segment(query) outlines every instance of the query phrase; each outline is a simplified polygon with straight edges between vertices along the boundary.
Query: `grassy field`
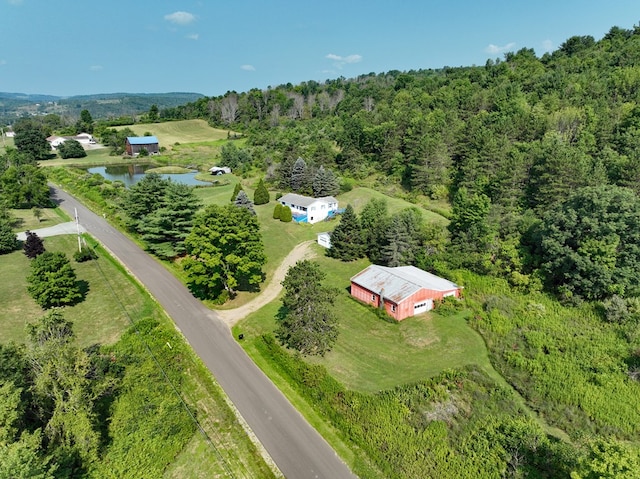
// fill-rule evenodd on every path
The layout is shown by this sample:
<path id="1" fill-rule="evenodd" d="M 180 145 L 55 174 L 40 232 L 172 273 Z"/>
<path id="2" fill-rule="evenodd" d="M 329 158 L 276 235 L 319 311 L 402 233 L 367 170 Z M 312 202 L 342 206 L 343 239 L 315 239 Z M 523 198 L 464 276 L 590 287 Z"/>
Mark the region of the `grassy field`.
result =
<path id="1" fill-rule="evenodd" d="M 348 292 L 349 278 L 365 268 L 369 263 L 365 260 L 346 263 L 324 256 L 322 247 L 317 246 L 315 261 L 319 262 L 322 269 L 327 275 L 325 283 L 338 288 L 334 310 L 340 321 L 340 332 L 338 341 L 332 351 L 323 358 L 308 358 L 310 362 L 324 365 L 334 377 L 350 389 L 372 392 L 433 377 L 446 369 L 459 367 L 469 364 L 476 364 L 489 373 L 493 372 L 483 340 L 476 332 L 467 325 L 464 314 L 444 317 L 432 312 L 409 318 L 399 323 L 383 321 L 368 307 L 351 298 Z M 276 325 L 274 317 L 280 305 L 278 301 L 253 314 L 237 326 L 237 333 L 244 333 L 247 339 L 275 330 Z"/>
<path id="2" fill-rule="evenodd" d="M 16 232 L 50 227 L 60 223 L 70 221 L 70 219 L 60 208 L 40 208 L 41 214 L 40 219 L 36 218 L 32 209 L 12 209 L 11 214 L 17 219 L 14 229 Z"/>
<path id="3" fill-rule="evenodd" d="M 149 315 L 154 315 L 154 304 L 141 293 L 140 288 L 123 274 L 120 266 L 113 261 L 103 252 L 99 252 L 99 259 L 93 262 L 78 263 L 71 261 L 79 281 L 83 282 L 87 289 L 86 299 L 75 306 L 65 308 L 65 317 L 73 322 L 79 344 L 86 346 L 96 343 L 110 344 L 116 341 L 121 333 L 129 326 L 129 317 L 135 319 Z M 24 342 L 26 338 L 24 329 L 27 322 L 32 321 L 44 313 L 28 294 L 26 277 L 29 271 L 29 259 L 19 250 L 0 258 L 3 274 L 3 280 L 0 285 L 0 322 L 3 326 L 2 341 Z M 77 238 L 74 234 L 43 238 L 46 251 L 63 251 L 70 259 L 77 248 Z"/>
<path id="4" fill-rule="evenodd" d="M 167 122 L 148 124 L 140 124 L 118 127 L 115 129 L 131 128 L 138 136 L 144 136 L 147 132 L 158 138 L 159 144 L 168 148 L 176 143 L 193 143 L 214 142 L 218 140 L 226 140 L 228 136 L 229 132 L 225 130 L 216 129 L 209 126 L 205 120 L 182 120 L 184 121 Z"/>
<path id="5" fill-rule="evenodd" d="M 4 155 L 5 152 L 7 147 L 15 147 L 14 139 L 13 137 L 9 137 L 3 136 L 0 141 L 0 155 Z"/>

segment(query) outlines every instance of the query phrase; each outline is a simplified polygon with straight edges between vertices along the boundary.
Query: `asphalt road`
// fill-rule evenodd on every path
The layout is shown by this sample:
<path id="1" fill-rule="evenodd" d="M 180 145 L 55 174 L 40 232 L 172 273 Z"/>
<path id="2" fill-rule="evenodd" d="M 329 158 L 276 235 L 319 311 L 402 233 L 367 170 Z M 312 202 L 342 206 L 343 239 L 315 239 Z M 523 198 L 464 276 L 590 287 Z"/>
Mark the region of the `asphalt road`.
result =
<path id="1" fill-rule="evenodd" d="M 228 327 L 218 319 L 214 312 L 206 308 L 174 277 L 150 256 L 101 217 L 93 213 L 72 196 L 57 188 L 53 188 L 52 197 L 71 217 L 77 207 L 80 224 L 122 262 L 125 266 L 148 290 L 163 307 L 206 365 L 286 478 L 292 479 L 315 478 L 338 479 L 355 477 L 331 447 L 308 423 L 284 396 L 251 360 L 233 338 Z"/>

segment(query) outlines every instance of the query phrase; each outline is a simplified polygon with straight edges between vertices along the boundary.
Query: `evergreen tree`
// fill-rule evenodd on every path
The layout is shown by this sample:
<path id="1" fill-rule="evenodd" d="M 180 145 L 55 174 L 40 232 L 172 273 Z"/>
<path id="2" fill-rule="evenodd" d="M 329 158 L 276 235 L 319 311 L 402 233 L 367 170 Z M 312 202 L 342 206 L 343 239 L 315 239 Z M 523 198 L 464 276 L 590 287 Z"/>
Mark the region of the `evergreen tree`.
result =
<path id="1" fill-rule="evenodd" d="M 276 203 L 276 204 L 274 208 L 273 215 L 273 219 L 281 219 L 282 214 L 282 210 L 283 206 L 280 202 Z"/>
<path id="2" fill-rule="evenodd" d="M 336 195 L 339 191 L 339 184 L 338 180 L 332 171 L 324 168 L 324 166 L 320 166 L 313 180 L 313 194 L 315 197 L 319 197 Z"/>
<path id="3" fill-rule="evenodd" d="M 299 157 L 295 162 L 292 169 L 290 179 L 290 186 L 292 190 L 296 192 L 300 192 L 306 187 L 307 179 L 307 164 L 303 158 Z"/>
<path id="4" fill-rule="evenodd" d="M 170 182 L 165 189 L 161 207 L 144 217 L 140 222 L 139 230 L 142 235 L 142 239 L 146 242 L 148 249 L 158 256 L 165 258 L 173 258 L 185 253 L 184 241 L 192 229 L 194 217 L 201 204 L 195 195 L 192 187 L 178 183 Z"/>
<path id="5" fill-rule="evenodd" d="M 390 267 L 412 265 L 417 247 L 417 243 L 416 239 L 412 234 L 411 228 L 405 219 L 401 216 L 397 214 L 391 221 L 386 232 L 385 239 L 385 245 L 383 246 L 380 259 L 383 264 Z"/>
<path id="6" fill-rule="evenodd" d="M 234 190 L 230 199 L 231 202 L 234 202 L 236 199 L 238 195 L 238 194 L 242 189 L 242 187 L 240 183 L 236 183 Z"/>
<path id="7" fill-rule="evenodd" d="M 31 271 L 27 279 L 29 284 L 27 290 L 37 303 L 44 309 L 60 306 L 76 304 L 83 297 L 74 271 L 68 258 L 62 252 L 44 252 L 31 261 Z"/>
<path id="8" fill-rule="evenodd" d="M 144 217 L 152 213 L 163 206 L 163 199 L 167 188 L 171 181 L 163 178 L 158 173 L 150 173 L 145 175 L 139 182 L 129 188 L 123 197 L 122 208 L 128 216 L 127 225 L 134 231 L 139 232 L 139 228 Z"/>
<path id="9" fill-rule="evenodd" d="M 283 308 L 277 318 L 279 325 L 276 331 L 276 335 L 285 346 L 296 350 L 305 355 L 323 355 L 331 349 L 337 339 L 338 333 L 338 325 L 336 316 L 331 310 L 337 290 L 321 285 L 327 274 L 321 271 L 318 263 L 307 260 L 303 260 L 290 267 L 282 284 L 285 290 L 283 300 Z"/>
<path id="10" fill-rule="evenodd" d="M 23 245 L 24 253 L 29 259 L 33 259 L 45 252 L 45 249 L 43 241 L 35 232 L 26 231 L 26 239 Z"/>
<path id="11" fill-rule="evenodd" d="M 367 202 L 359 216 L 362 233 L 364 248 L 367 256 L 373 264 L 377 264 L 382 263 L 382 254 L 383 248 L 387 242 L 386 235 L 389 223 L 387 204 L 386 200 L 374 198 Z"/>
<path id="12" fill-rule="evenodd" d="M 364 244 L 360 225 L 358 218 L 350 204 L 348 204 L 342 216 L 340 222 L 331 235 L 331 247 L 327 251 L 327 256 L 345 261 L 352 261 L 360 258 L 364 256 Z"/>
<path id="13" fill-rule="evenodd" d="M 262 178 L 261 178 L 254 193 L 254 205 L 260 205 L 269 203 L 270 199 L 269 191 L 267 189 Z"/>
<path id="14" fill-rule="evenodd" d="M 291 222 L 293 219 L 292 211 L 291 211 L 290 207 L 282 205 L 281 209 L 280 210 L 280 220 L 283 222 Z"/>
<path id="15" fill-rule="evenodd" d="M 249 198 L 248 196 L 242 189 L 238 194 L 233 204 L 238 207 L 247 209 L 252 215 L 256 215 L 253 202 Z"/>

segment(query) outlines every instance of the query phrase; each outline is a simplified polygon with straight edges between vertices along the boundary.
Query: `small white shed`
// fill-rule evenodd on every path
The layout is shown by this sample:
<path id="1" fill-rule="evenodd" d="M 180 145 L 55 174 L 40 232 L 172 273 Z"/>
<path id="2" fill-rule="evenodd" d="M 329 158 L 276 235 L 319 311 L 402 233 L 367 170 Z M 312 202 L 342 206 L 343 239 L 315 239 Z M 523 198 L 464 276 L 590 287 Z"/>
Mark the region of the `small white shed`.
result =
<path id="1" fill-rule="evenodd" d="M 322 232 L 317 234 L 317 243 L 321 246 L 327 248 L 331 248 L 331 238 L 330 240 L 331 233 L 329 232 Z"/>

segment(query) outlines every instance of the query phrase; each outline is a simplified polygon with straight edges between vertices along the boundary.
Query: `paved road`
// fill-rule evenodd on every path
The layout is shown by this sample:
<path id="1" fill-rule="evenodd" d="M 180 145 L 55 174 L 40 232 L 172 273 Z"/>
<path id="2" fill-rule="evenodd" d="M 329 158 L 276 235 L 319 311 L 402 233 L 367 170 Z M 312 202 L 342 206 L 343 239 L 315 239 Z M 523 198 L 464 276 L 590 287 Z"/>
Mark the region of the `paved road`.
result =
<path id="1" fill-rule="evenodd" d="M 76 207 L 80 222 L 86 230 L 116 256 L 134 276 L 138 278 L 163 307 L 209 369 L 284 475 L 290 479 L 315 478 L 338 479 L 355 477 L 323 438 L 306 421 L 284 396 L 251 360 L 233 338 L 228 327 L 211 311 L 194 298 L 186 288 L 162 266 L 102 218 L 92 212 L 64 191 L 54 188 L 51 196 L 66 211 L 71 214 Z"/>

